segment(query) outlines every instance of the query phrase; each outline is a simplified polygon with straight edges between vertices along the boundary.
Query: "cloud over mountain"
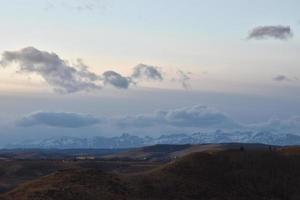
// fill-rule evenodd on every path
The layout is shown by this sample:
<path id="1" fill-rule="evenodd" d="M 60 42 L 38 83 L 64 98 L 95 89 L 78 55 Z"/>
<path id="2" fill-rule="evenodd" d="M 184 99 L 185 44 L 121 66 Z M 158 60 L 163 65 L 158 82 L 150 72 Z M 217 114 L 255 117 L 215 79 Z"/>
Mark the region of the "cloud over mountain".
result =
<path id="1" fill-rule="evenodd" d="M 281 134 L 286 133 L 290 133 L 299 134 L 300 126 L 300 116 L 295 116 L 285 119 L 273 118 L 269 120 L 266 122 L 260 123 L 253 125 L 253 127 L 259 130 L 263 131 L 272 132 L 276 132 Z"/>
<path id="2" fill-rule="evenodd" d="M 290 39 L 293 35 L 292 31 L 290 26 L 285 26 L 280 25 L 276 26 L 262 26 L 256 27 L 252 30 L 249 33 L 249 34 L 248 38 L 251 39 L 259 39 L 257 40 L 272 38 L 281 40 L 285 40 Z"/>
<path id="3" fill-rule="evenodd" d="M 116 134 L 120 134 L 126 132 L 144 135 L 147 133 L 158 134 L 190 133 L 197 132 L 214 132 L 218 130 L 229 131 L 252 131 L 265 133 L 284 134 L 299 134 L 300 124 L 300 116 L 295 116 L 290 118 L 282 119 L 274 118 L 262 123 L 249 124 L 241 123 L 233 119 L 224 113 L 210 107 L 201 105 L 194 105 L 196 106 L 178 108 L 166 110 L 158 110 L 151 113 L 113 117 L 86 115 L 88 114 L 61 112 L 42 112 L 42 111 L 30 113 L 17 120 L 15 124 L 19 127 L 27 127 L 21 131 L 27 131 L 28 132 L 36 130 L 35 126 L 39 126 L 36 128 L 50 127 L 59 129 L 62 128 L 76 128 L 76 132 L 82 132 L 82 134 L 87 134 L 85 129 L 80 129 L 84 127 L 90 127 L 95 132 L 101 134 L 105 129 L 105 133 Z"/>
<path id="4" fill-rule="evenodd" d="M 27 115 L 17 121 L 17 125 L 20 126 L 28 127 L 40 125 L 63 128 L 77 128 L 95 125 L 100 123 L 101 121 L 99 118 L 89 115 L 75 113 L 57 112 L 44 112 L 40 111 L 38 112 L 34 112 Z"/>
<path id="5" fill-rule="evenodd" d="M 152 113 L 136 115 L 115 117 L 98 117 L 77 113 L 55 112 L 41 112 L 41 111 L 30 113 L 17 121 L 17 125 L 20 126 L 29 127 L 39 125 L 44 126 L 73 128 L 89 126 L 97 124 L 102 125 L 106 127 L 122 129 L 125 128 L 124 131 L 128 128 L 134 128 L 146 129 L 150 127 L 165 127 L 184 128 L 209 129 L 231 129 L 238 128 L 241 126 L 236 122 L 223 113 L 209 107 L 200 105 L 195 106 L 166 110 L 158 110 Z"/>
<path id="6" fill-rule="evenodd" d="M 160 110 L 155 112 L 151 114 L 138 115 L 134 116 L 123 117 L 118 120 L 118 125 L 126 127 L 131 126 L 141 127 L 158 126 L 165 126 L 199 128 L 209 129 L 210 128 L 226 128 L 224 129 L 231 128 L 237 128 L 241 126 L 223 113 L 209 107 L 201 105 L 196 105 L 196 106 L 180 108 L 176 109 L 164 110 Z"/>

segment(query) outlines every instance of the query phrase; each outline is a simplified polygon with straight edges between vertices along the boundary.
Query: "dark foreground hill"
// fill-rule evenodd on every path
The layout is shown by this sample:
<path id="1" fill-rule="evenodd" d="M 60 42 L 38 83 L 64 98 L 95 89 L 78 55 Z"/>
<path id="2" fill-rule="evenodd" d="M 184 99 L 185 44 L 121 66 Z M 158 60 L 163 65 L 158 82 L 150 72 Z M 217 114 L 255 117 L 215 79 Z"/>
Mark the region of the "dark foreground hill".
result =
<path id="1" fill-rule="evenodd" d="M 171 163 L 159 167 L 150 171 L 131 175 L 106 173 L 98 170 L 63 170 L 37 180 L 29 182 L 3 195 L 0 199 L 11 200 L 86 200 L 104 200 L 108 199 L 115 200 L 121 199 L 140 200 L 180 199 L 231 200 L 300 200 L 300 157 L 296 148 L 287 152 L 280 150 L 276 152 L 268 151 L 229 151 L 209 153 L 205 152 L 191 154 Z"/>

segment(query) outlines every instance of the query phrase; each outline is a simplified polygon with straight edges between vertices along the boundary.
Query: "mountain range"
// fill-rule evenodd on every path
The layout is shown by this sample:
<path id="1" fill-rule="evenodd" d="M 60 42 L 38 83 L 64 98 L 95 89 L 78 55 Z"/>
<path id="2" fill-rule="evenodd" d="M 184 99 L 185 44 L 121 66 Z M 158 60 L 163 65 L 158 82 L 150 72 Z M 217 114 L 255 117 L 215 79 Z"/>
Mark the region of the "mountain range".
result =
<path id="1" fill-rule="evenodd" d="M 87 138 L 71 137 L 67 136 L 54 138 L 16 142 L 6 145 L 5 148 L 10 149 L 19 148 L 23 148 L 60 149 L 76 149 L 80 148 L 85 149 L 92 148 L 113 149 L 128 148 L 132 148 L 160 144 L 195 144 L 218 143 L 259 143 L 273 145 L 279 145 L 283 146 L 288 145 L 300 145 L 300 136 L 293 134 L 278 134 L 267 132 L 255 132 L 251 131 L 245 132 L 238 131 L 234 132 L 224 132 L 219 130 L 217 131 L 208 133 L 197 132 L 199 133 L 187 134 L 163 135 L 159 137 L 153 137 L 145 136 L 145 137 L 127 134 L 126 133 L 115 137 L 103 137 L 99 136 Z"/>

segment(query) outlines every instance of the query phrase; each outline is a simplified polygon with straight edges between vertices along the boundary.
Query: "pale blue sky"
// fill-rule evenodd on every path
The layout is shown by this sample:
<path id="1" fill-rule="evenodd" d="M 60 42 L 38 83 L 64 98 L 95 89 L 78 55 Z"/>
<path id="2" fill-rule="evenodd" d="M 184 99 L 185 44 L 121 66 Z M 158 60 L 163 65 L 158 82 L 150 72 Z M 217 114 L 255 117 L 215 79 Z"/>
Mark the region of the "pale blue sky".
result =
<path id="1" fill-rule="evenodd" d="M 166 67 L 182 68 L 198 75 L 205 71 L 212 75 L 204 78 L 208 89 L 218 90 L 218 86 L 231 81 L 241 82 L 247 84 L 273 84 L 272 78 L 278 74 L 291 75 L 300 75 L 298 54 L 299 50 L 299 38 L 298 33 L 300 29 L 298 9 L 300 2 L 295 0 L 280 1 L 268 0 L 263 1 L 255 0 L 234 0 L 222 1 L 218 0 L 156 1 L 134 0 L 130 1 L 104 0 L 75 1 L 65 0 L 13 0 L 4 2 L 0 8 L 1 14 L 0 22 L 3 29 L 0 34 L 1 50 L 19 49 L 28 46 L 33 46 L 43 50 L 56 52 L 63 58 L 71 60 L 82 58 L 94 71 L 99 73 L 112 68 L 127 73 L 131 67 L 141 62 Z M 275 40 L 261 41 L 246 41 L 247 35 L 252 28 L 261 25 L 290 25 L 294 33 L 294 38 L 284 42 Z M 201 86 L 203 82 L 194 83 L 196 89 L 207 89 Z M 80 10 L 76 7 L 83 7 L 87 5 L 94 5 L 89 9 Z M 228 90 L 237 90 L 228 86 Z"/>
<path id="2" fill-rule="evenodd" d="M 181 68 L 191 71 L 198 75 L 206 71 L 212 76 L 202 77 L 209 89 L 219 90 L 218 87 L 226 82 L 235 81 L 239 84 L 272 84 L 272 78 L 278 74 L 291 75 L 300 75 L 298 54 L 299 50 L 299 38 L 298 34 L 300 27 L 298 10 L 300 2 L 295 0 L 280 1 L 268 0 L 234 0 L 222 1 L 218 0 L 156 1 L 134 0 L 130 1 L 104 0 L 25 0 L 3 1 L 0 9 L 1 13 L 0 21 L 2 28 L 0 35 L 1 51 L 7 50 L 18 49 L 28 46 L 33 46 L 43 50 L 56 52 L 63 58 L 71 60 L 82 58 L 96 73 L 112 68 L 128 72 L 130 67 L 141 62 L 159 66 Z M 248 31 L 258 25 L 290 25 L 294 33 L 294 39 L 284 42 L 275 40 L 261 41 L 245 41 Z M 207 89 L 200 86 L 204 84 L 200 81 L 193 84 L 199 89 Z M 90 9 L 79 10 L 78 8 L 92 5 Z M 9 77 L 10 73 L 4 73 L 3 77 Z"/>
<path id="3" fill-rule="evenodd" d="M 194 104 L 204 104 L 218 108 L 244 122 L 256 122 L 269 119 L 274 116 L 285 117 L 300 115 L 297 103 L 300 84 L 300 25 L 300 0 L 157 0 L 14 0 L 6 1 L 2 0 L 0 10 L 0 52 L 17 50 L 30 46 L 45 51 L 57 53 L 61 58 L 74 62 L 79 57 L 89 66 L 91 71 L 100 74 L 107 70 L 113 70 L 129 76 L 133 66 L 142 63 L 161 67 L 162 71 L 168 75 L 179 69 L 185 72 L 191 72 L 191 90 L 183 91 L 180 84 L 173 81 L 171 75 L 162 82 L 143 82 L 134 92 L 111 90 L 98 91 L 88 97 L 92 103 L 100 98 L 102 103 L 97 110 L 87 104 L 78 109 L 78 105 L 87 93 L 73 94 L 62 97 L 54 93 L 42 78 L 35 74 L 27 75 L 15 73 L 16 66 L 3 69 L 0 74 L 0 95 L 5 95 L 5 100 L 0 100 L 0 107 L 6 110 L 11 121 L 20 115 L 40 110 L 91 113 L 95 115 L 111 115 L 149 112 L 155 109 L 172 108 Z M 275 25 L 290 26 L 294 36 L 287 40 L 270 39 L 266 40 L 247 40 L 249 31 L 258 26 L 277 26 Z M 159 94 L 171 90 L 175 97 L 170 105 L 167 98 L 160 99 L 153 97 L 149 102 L 146 87 L 157 89 Z M 279 82 L 272 79 L 280 74 L 291 80 Z M 24 102 L 12 101 L 6 99 L 17 99 L 21 96 L 28 101 Z M 182 94 L 192 95 L 189 100 L 182 100 Z M 139 104 L 135 107 L 132 98 L 147 104 Z M 74 104 L 68 104 L 68 98 L 74 98 Z M 236 108 L 235 104 L 240 98 L 244 99 Z M 42 96 L 47 93 L 47 102 Z M 56 107 L 57 102 L 61 102 L 61 106 Z M 220 101 L 212 101 L 216 97 Z M 32 105 L 28 106 L 29 98 Z"/>

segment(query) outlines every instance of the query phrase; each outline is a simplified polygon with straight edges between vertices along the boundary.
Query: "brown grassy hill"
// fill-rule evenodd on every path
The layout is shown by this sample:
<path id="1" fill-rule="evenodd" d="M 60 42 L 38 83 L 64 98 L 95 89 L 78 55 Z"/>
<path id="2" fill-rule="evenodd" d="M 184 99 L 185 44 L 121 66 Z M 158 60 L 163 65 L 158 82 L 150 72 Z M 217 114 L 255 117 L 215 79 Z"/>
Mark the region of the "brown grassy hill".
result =
<path id="1" fill-rule="evenodd" d="M 33 181 L 23 185 L 17 189 L 10 192 L 1 199 L 14 200 L 83 200 L 100 199 L 109 200 L 122 199 L 123 196 L 128 196 L 128 189 L 125 183 L 118 177 L 112 174 L 107 173 L 97 170 L 63 170 L 48 176 L 46 176 L 36 181 Z"/>
<path id="2" fill-rule="evenodd" d="M 204 152 L 191 154 L 171 163 L 162 166 L 150 171 L 133 175 L 121 175 L 105 173 L 94 170 L 73 170 L 61 171 L 43 178 L 26 184 L 4 195 L 2 199 L 35 200 L 72 200 L 82 199 L 99 200 L 113 199 L 148 200 L 174 200 L 178 199 L 217 200 L 300 200 L 300 156 L 296 154 L 291 154 L 287 155 L 276 152 L 266 151 L 238 151 L 229 151 L 209 153 Z"/>

